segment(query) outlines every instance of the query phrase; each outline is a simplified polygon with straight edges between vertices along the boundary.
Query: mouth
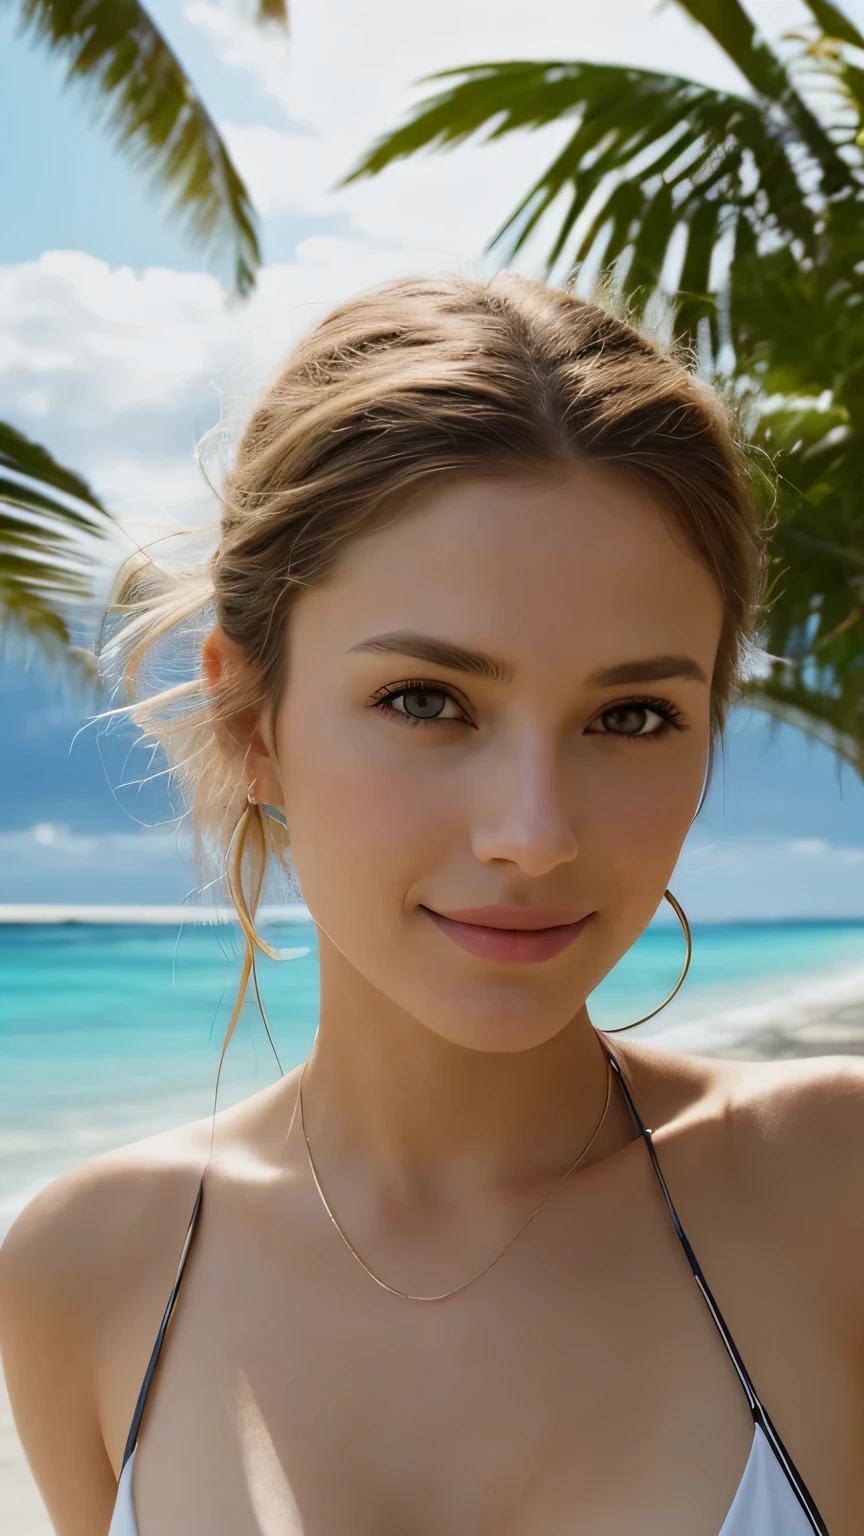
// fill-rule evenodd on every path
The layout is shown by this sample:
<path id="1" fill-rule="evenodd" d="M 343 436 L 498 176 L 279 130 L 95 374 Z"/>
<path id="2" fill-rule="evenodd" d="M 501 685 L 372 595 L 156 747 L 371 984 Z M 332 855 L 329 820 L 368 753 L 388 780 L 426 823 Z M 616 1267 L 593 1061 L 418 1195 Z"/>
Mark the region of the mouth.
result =
<path id="1" fill-rule="evenodd" d="M 556 956 L 575 941 L 594 913 L 576 914 L 560 910 L 496 907 L 483 907 L 443 913 L 424 906 L 422 910 L 446 936 L 469 953 L 488 960 L 511 963 L 536 963 Z"/>

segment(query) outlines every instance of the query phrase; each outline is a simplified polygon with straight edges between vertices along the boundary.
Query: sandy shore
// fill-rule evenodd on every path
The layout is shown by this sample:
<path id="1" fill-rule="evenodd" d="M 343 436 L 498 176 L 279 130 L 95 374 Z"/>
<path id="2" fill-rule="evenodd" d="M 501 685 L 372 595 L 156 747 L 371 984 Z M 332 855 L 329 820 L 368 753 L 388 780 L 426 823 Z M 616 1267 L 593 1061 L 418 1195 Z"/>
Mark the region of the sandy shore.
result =
<path id="1" fill-rule="evenodd" d="M 761 1005 L 757 1009 L 739 1008 L 700 1023 L 686 1024 L 654 1035 L 651 1042 L 661 1047 L 739 1059 L 764 1060 L 823 1055 L 864 1054 L 864 972 L 838 980 L 828 1004 L 824 982 L 810 999 L 806 989 L 796 994 L 794 1003 L 778 1004 L 776 1014 Z M 5 1536 L 52 1536 L 53 1528 L 46 1515 L 15 1432 L 6 1391 L 0 1375 L 0 1531 Z"/>

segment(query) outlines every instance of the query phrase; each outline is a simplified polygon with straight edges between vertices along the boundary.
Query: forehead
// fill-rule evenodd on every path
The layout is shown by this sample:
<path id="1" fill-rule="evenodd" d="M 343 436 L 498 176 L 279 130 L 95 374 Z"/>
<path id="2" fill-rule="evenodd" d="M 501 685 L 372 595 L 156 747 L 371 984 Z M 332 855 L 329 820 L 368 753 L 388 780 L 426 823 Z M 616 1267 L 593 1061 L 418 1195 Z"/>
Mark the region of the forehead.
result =
<path id="1" fill-rule="evenodd" d="M 493 478 L 452 483 L 427 492 L 385 526 L 348 544 L 326 584 L 305 594 L 297 605 L 300 628 L 316 630 L 316 642 L 344 646 L 375 633 L 404 629 L 473 644 L 519 664 L 558 655 L 584 659 L 586 670 L 626 655 L 690 652 L 711 670 L 722 624 L 722 604 L 717 584 L 675 520 L 639 481 L 610 469 L 588 465 L 556 479 Z"/>

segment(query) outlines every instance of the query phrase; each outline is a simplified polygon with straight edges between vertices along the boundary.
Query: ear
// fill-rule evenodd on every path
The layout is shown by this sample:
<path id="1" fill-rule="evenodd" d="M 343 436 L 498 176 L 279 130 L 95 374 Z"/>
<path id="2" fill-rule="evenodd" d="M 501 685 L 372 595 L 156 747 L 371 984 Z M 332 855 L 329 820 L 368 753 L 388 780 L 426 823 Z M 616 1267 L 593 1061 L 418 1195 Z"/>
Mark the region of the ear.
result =
<path id="1" fill-rule="evenodd" d="M 266 729 L 260 706 L 256 704 L 245 707 L 241 704 L 219 723 L 234 747 L 245 759 L 246 788 L 254 787 L 255 799 L 280 806 L 284 797 L 269 733 Z M 233 688 L 242 697 L 244 674 L 248 674 L 249 668 L 239 647 L 217 626 L 207 636 L 202 645 L 202 668 L 208 693 L 215 698 Z M 249 677 L 248 694 L 253 691 L 253 682 Z"/>

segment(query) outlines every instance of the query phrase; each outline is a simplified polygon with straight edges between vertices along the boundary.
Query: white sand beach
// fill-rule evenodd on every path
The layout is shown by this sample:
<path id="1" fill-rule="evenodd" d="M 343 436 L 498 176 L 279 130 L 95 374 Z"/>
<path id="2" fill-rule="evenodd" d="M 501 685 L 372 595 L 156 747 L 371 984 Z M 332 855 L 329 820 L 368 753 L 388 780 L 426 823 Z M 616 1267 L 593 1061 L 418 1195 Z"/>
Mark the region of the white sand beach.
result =
<path id="1" fill-rule="evenodd" d="M 732 1009 L 699 1022 L 689 1023 L 653 1034 L 651 1042 L 660 1047 L 731 1058 L 761 1060 L 813 1056 L 864 1053 L 864 969 L 807 987 L 806 983 L 786 998 L 778 998 L 776 1004 Z M 16 1434 L 6 1391 L 0 1376 L 0 1531 L 3 1536 L 51 1536 L 52 1530 Z"/>

